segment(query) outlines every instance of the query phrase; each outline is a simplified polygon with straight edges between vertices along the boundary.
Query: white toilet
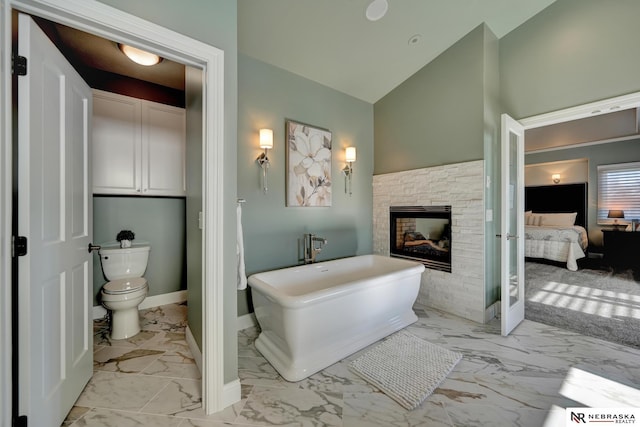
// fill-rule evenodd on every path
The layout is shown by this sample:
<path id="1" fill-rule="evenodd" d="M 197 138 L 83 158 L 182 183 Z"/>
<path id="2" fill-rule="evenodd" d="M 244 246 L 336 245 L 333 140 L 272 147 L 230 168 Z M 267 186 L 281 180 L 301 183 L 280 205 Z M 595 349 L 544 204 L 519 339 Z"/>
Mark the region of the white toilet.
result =
<path id="1" fill-rule="evenodd" d="M 148 293 L 148 284 L 146 279 L 142 277 L 146 270 L 150 249 L 150 245 L 135 245 L 129 248 L 102 248 L 99 252 L 103 272 L 109 282 L 104 285 L 101 291 L 102 304 L 106 309 L 111 310 L 111 338 L 116 340 L 129 338 L 140 332 L 140 327 L 138 307 Z"/>

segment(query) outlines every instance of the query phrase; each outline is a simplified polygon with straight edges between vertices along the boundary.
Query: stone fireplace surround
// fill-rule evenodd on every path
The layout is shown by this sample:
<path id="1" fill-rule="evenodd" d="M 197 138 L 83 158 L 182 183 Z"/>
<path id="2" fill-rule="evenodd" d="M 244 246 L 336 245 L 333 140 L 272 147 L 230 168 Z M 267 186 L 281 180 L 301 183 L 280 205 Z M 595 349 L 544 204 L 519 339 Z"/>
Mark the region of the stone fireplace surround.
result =
<path id="1" fill-rule="evenodd" d="M 451 254 L 452 269 L 451 273 L 428 269 L 423 272 L 418 300 L 419 303 L 457 315 L 483 324 L 485 317 L 485 284 L 484 236 L 485 232 L 484 209 L 484 160 L 467 162 L 379 175 L 373 176 L 373 253 L 389 256 L 390 251 L 389 244 L 390 223 L 389 206 L 410 206 L 451 205 L 452 213 L 452 243 Z"/>

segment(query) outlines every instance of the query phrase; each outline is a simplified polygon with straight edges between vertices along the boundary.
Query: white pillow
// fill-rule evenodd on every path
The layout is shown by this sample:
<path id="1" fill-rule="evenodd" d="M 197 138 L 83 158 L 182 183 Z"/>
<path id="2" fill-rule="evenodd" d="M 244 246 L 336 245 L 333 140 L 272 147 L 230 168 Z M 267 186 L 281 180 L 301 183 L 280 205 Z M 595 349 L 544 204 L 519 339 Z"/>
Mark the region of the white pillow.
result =
<path id="1" fill-rule="evenodd" d="M 531 211 L 526 211 L 525 214 L 525 225 L 536 226 L 540 225 L 540 221 L 539 223 L 540 218 L 539 214 L 535 214 Z"/>
<path id="2" fill-rule="evenodd" d="M 540 226 L 541 224 L 541 215 L 539 214 L 533 214 L 532 217 L 532 225 L 536 226 Z"/>
<path id="3" fill-rule="evenodd" d="M 577 215 L 577 211 L 572 213 L 559 213 L 539 214 L 540 220 L 540 226 L 573 226 Z"/>

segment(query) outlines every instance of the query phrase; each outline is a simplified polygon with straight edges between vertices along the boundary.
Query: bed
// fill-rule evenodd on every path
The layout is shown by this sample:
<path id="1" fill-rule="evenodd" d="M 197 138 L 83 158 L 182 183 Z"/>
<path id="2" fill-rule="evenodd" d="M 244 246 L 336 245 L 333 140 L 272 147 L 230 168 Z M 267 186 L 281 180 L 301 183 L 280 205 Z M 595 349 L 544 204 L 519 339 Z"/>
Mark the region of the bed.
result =
<path id="1" fill-rule="evenodd" d="M 525 257 L 535 259 L 544 259 L 564 263 L 569 270 L 574 271 L 578 269 L 577 260 L 585 257 L 588 246 L 587 219 L 587 183 L 561 185 L 525 187 Z"/>

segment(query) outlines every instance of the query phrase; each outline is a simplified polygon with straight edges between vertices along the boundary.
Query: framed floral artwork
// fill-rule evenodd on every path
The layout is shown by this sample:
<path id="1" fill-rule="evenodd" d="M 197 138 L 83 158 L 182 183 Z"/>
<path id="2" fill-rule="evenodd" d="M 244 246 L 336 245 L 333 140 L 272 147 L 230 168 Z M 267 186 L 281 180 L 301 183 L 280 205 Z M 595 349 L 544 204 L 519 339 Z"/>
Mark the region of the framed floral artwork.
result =
<path id="1" fill-rule="evenodd" d="M 316 207 L 331 206 L 332 201 L 331 180 L 331 157 L 332 135 L 331 131 L 291 120 L 286 120 L 287 155 L 286 200 L 287 206 Z"/>

